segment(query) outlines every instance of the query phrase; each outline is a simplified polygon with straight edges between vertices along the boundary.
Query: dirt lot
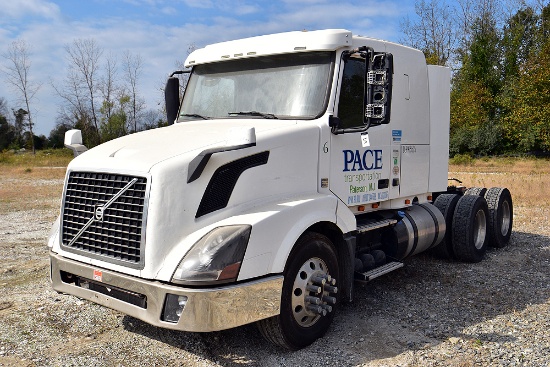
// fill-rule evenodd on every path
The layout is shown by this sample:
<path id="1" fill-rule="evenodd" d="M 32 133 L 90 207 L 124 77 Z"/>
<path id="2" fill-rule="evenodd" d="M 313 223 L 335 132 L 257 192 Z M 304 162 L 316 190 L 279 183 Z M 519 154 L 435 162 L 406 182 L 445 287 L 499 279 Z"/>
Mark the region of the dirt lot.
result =
<path id="1" fill-rule="evenodd" d="M 68 295 L 61 295 L 51 290 L 48 277 L 49 269 L 46 239 L 59 210 L 64 168 L 23 168 L 0 166 L 0 293 L 0 366 L 139 366 L 170 365 L 193 366 L 486 366 L 550 366 L 550 234 L 548 193 L 550 165 L 547 161 L 503 162 L 478 162 L 475 166 L 453 166 L 451 176 L 462 178 L 467 185 L 509 187 L 515 199 L 514 232 L 509 246 L 501 250 L 490 250 L 485 260 L 478 264 L 450 263 L 422 255 L 407 260 L 404 268 L 357 288 L 355 303 L 341 307 L 328 334 L 308 348 L 292 353 L 274 347 L 263 340 L 254 325 L 221 332 L 202 334 L 168 331 L 150 326 L 138 320 Z"/>

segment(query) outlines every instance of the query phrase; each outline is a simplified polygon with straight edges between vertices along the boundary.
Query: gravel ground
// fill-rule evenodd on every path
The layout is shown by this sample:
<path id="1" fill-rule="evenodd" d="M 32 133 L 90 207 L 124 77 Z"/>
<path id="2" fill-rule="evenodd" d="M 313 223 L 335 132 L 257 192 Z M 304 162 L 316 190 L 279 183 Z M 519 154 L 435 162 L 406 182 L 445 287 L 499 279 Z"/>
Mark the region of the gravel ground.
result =
<path id="1" fill-rule="evenodd" d="M 467 264 L 447 262 L 423 255 L 406 260 L 405 267 L 365 285 L 357 285 L 355 303 L 341 306 L 328 335 L 298 353 L 281 350 L 264 341 L 253 324 L 227 331 L 202 334 L 170 331 L 150 326 L 138 320 L 69 295 L 58 294 L 51 289 L 48 277 L 49 268 L 45 243 L 57 210 L 0 211 L 0 293 L 0 366 L 295 366 L 550 366 L 550 229 L 547 212 L 540 214 L 541 209 L 522 208 L 516 205 L 514 234 L 508 247 L 500 250 L 490 249 L 483 263 Z M 531 220 L 545 216 L 546 221 Z"/>

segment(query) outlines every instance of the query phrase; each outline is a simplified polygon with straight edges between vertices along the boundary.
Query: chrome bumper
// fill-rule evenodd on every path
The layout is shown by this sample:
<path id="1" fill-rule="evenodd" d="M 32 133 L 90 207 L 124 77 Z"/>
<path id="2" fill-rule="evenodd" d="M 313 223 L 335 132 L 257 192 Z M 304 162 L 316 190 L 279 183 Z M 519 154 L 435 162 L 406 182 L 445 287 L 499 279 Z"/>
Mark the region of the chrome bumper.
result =
<path id="1" fill-rule="evenodd" d="M 71 294 L 119 311 L 153 325 L 165 328 L 196 332 L 207 332 L 228 329 L 253 322 L 279 314 L 283 277 L 275 276 L 240 284 L 207 289 L 192 289 L 134 277 L 98 268 L 62 257 L 50 251 L 52 285 L 55 291 Z M 87 279 L 92 283 L 99 284 L 110 292 L 114 289 L 127 294 L 144 296 L 147 304 L 142 307 L 81 286 L 74 282 L 67 281 L 67 274 L 74 279 Z M 175 323 L 161 320 L 166 294 L 186 296 L 187 301 L 179 321 Z M 101 271 L 101 282 L 94 280 L 94 272 Z"/>

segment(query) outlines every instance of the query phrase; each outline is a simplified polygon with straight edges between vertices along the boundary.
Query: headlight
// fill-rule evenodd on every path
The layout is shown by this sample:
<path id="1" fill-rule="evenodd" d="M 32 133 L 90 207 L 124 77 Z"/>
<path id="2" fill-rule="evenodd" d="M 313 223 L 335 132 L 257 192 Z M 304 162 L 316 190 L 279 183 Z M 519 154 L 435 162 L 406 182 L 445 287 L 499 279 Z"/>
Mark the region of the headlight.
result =
<path id="1" fill-rule="evenodd" d="M 251 225 L 235 225 L 233 226 L 218 227 L 207 234 L 194 244 L 191 249 L 180 262 L 172 278 L 172 282 L 185 284 L 229 282 L 236 280 L 238 275 L 248 242 L 251 230 Z"/>

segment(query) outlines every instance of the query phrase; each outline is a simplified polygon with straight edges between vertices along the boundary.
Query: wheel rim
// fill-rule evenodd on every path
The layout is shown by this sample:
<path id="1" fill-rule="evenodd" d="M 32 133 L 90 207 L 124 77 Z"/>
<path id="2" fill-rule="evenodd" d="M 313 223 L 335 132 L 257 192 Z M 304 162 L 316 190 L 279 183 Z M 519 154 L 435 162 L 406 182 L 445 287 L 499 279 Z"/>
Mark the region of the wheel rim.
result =
<path id="1" fill-rule="evenodd" d="M 485 242 L 486 232 L 486 216 L 484 210 L 479 210 L 476 214 L 474 226 L 474 242 L 476 249 L 481 250 Z"/>
<path id="2" fill-rule="evenodd" d="M 510 226 L 511 219 L 510 206 L 508 202 L 509 201 L 503 201 L 502 204 L 502 218 L 500 227 L 500 231 L 502 236 L 506 236 L 508 234 Z"/>
<path id="3" fill-rule="evenodd" d="M 335 285 L 335 280 L 329 274 L 327 265 L 322 259 L 316 258 L 311 258 L 304 263 L 298 272 L 294 281 L 292 293 L 292 308 L 293 316 L 298 325 L 305 327 L 310 327 L 317 323 L 322 316 L 330 312 L 333 308 L 322 299 L 330 299 L 330 293 L 327 288 Z M 322 292 L 312 291 L 312 289 L 318 287 Z M 318 299 L 319 304 L 312 303 L 311 300 Z M 321 278 L 325 281 L 320 282 Z"/>

